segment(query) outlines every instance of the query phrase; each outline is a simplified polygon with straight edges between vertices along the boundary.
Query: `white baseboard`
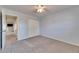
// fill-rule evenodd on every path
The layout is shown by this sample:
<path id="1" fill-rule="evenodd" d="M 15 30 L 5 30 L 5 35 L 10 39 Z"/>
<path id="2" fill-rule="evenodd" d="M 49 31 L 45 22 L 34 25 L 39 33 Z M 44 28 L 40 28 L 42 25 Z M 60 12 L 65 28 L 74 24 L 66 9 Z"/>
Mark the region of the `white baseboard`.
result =
<path id="1" fill-rule="evenodd" d="M 25 40 L 26 39 L 35 37 L 41 35 L 39 34 L 37 35 L 27 36 L 26 38 L 22 39 L 19 38 L 16 40 L 18 41 L 18 39 L 20 40 Z"/>
<path id="2" fill-rule="evenodd" d="M 27 37 L 26 39 L 35 37 L 41 35 L 39 34 L 37 35 L 35 35 Z"/>
<path id="3" fill-rule="evenodd" d="M 62 40 L 57 38 L 53 38 L 50 36 L 44 35 L 40 35 L 51 39 L 52 39 L 63 42 L 67 43 L 72 45 L 79 46 L 79 44 L 75 43 Z"/>

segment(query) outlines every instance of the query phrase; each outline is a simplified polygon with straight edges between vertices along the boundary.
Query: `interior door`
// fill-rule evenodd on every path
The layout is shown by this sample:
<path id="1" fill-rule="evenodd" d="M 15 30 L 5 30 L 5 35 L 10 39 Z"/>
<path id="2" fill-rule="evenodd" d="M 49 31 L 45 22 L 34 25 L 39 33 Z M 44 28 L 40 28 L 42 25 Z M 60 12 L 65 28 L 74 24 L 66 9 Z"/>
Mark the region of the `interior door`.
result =
<path id="1" fill-rule="evenodd" d="M 28 33 L 29 37 L 31 37 L 39 35 L 39 24 L 38 20 L 36 20 L 30 19 L 28 23 Z"/>
<path id="2" fill-rule="evenodd" d="M 2 48 L 2 16 L 0 14 L 0 48 Z"/>

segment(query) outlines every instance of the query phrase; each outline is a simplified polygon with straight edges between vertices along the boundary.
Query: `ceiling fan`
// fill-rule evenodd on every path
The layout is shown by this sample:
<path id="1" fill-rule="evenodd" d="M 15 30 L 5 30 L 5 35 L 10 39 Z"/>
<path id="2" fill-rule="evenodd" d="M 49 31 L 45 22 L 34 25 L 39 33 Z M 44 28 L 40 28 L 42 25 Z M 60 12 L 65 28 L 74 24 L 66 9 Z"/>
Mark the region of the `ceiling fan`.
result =
<path id="1" fill-rule="evenodd" d="M 46 6 L 42 5 L 36 5 L 35 8 L 35 12 L 38 13 L 42 13 L 46 11 Z"/>

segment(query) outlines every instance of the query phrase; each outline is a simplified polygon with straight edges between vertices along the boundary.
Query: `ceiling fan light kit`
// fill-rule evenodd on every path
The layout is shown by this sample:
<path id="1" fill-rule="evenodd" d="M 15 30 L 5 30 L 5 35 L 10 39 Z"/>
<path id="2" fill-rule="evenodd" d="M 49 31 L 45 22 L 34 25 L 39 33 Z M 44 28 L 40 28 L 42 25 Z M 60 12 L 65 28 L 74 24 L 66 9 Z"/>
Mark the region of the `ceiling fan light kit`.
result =
<path id="1" fill-rule="evenodd" d="M 46 11 L 46 7 L 43 5 L 36 5 L 35 8 L 35 12 L 37 13 L 41 13 Z"/>

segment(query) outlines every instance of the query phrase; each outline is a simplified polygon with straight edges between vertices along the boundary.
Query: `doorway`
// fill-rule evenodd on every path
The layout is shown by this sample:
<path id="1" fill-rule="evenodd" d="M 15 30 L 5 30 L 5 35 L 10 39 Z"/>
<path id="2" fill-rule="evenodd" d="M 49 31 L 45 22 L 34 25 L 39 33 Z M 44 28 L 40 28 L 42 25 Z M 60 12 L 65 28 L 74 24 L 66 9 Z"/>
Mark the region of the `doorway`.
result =
<path id="1" fill-rule="evenodd" d="M 10 46 L 16 42 L 17 38 L 17 33 L 18 29 L 17 26 L 18 28 L 17 23 L 17 17 L 16 16 L 6 15 L 6 41 L 5 39 L 6 43 L 5 41 L 6 45 L 5 43 L 6 47 Z"/>

